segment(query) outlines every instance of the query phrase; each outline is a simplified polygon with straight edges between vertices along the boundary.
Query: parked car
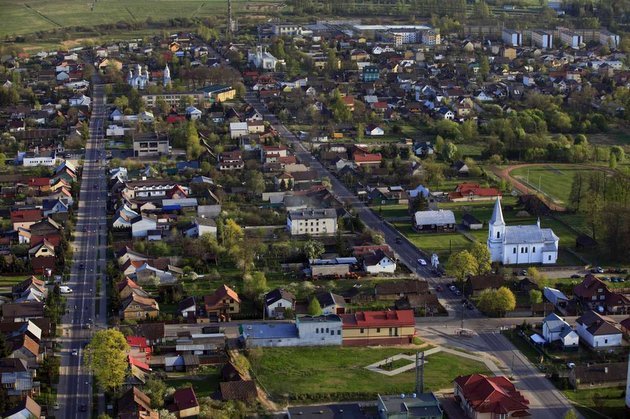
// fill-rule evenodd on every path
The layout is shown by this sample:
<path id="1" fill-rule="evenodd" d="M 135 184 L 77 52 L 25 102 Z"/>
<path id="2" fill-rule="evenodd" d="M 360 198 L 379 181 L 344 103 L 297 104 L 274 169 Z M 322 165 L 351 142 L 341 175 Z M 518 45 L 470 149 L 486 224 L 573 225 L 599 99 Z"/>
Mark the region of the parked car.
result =
<path id="1" fill-rule="evenodd" d="M 580 278 L 580 275 L 578 274 L 574 274 L 570 276 L 572 277 L 570 278 L 575 279 Z"/>
<path id="2" fill-rule="evenodd" d="M 422 266 L 426 266 L 427 264 L 426 260 L 425 260 L 421 258 L 420 258 L 416 261 Z"/>

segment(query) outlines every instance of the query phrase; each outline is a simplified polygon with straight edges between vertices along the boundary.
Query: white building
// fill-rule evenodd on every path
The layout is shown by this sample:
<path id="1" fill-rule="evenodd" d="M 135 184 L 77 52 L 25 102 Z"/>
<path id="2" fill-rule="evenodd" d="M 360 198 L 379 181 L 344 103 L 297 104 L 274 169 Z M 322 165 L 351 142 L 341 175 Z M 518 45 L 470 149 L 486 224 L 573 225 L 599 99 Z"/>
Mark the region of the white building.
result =
<path id="1" fill-rule="evenodd" d="M 287 228 L 291 235 L 335 235 L 338 227 L 337 222 L 337 212 L 333 209 L 304 209 L 302 210 L 289 211 L 287 214 Z"/>
<path id="2" fill-rule="evenodd" d="M 376 275 L 377 274 L 388 273 L 393 274 L 395 271 L 397 266 L 395 260 L 386 254 L 382 250 L 378 250 L 364 256 L 363 265 L 364 269 L 367 273 Z"/>
<path id="3" fill-rule="evenodd" d="M 23 166 L 28 167 L 43 166 L 52 167 L 56 165 L 56 155 L 55 151 L 45 153 L 33 152 L 18 152 L 18 162 L 21 162 Z"/>
<path id="4" fill-rule="evenodd" d="M 148 66 L 145 66 L 143 71 L 141 64 L 137 64 L 134 72 L 133 68 L 129 68 L 129 73 L 127 79 L 128 84 L 134 88 L 142 90 L 146 88 L 150 80 Z"/>
<path id="5" fill-rule="evenodd" d="M 579 343 L 579 336 L 571 327 L 567 322 L 554 313 L 552 313 L 543 319 L 542 331 L 543 337 L 548 344 L 558 340 L 562 340 L 563 347 L 577 347 Z"/>
<path id="6" fill-rule="evenodd" d="M 281 62 L 270 53 L 265 50 L 261 46 L 257 46 L 254 52 L 248 52 L 248 63 L 253 64 L 256 68 L 260 68 L 266 70 L 275 71 L 277 64 Z"/>
<path id="7" fill-rule="evenodd" d="M 603 29 L 600 31 L 599 40 L 600 44 L 610 46 L 608 47 L 614 48 L 618 48 L 620 41 L 620 36 L 616 34 L 610 32 L 607 30 Z"/>
<path id="8" fill-rule="evenodd" d="M 241 335 L 246 347 L 281 347 L 304 346 L 341 346 L 342 342 L 342 323 L 339 316 L 333 314 L 313 317 L 309 316 L 298 317 L 294 323 L 262 323 L 242 324 L 240 327 Z"/>
<path id="9" fill-rule="evenodd" d="M 272 28 L 274 35 L 279 36 L 291 36 L 302 35 L 303 29 L 302 25 L 292 24 L 275 24 Z"/>
<path id="10" fill-rule="evenodd" d="M 283 289 L 276 288 L 265 295 L 265 307 L 268 319 L 269 318 L 283 319 L 285 314 L 286 309 L 294 310 L 295 306 L 295 296 L 291 293 Z"/>
<path id="11" fill-rule="evenodd" d="M 137 218 L 133 220 L 131 224 L 132 230 L 132 238 L 147 238 L 149 230 L 155 230 L 157 227 L 157 223 L 155 219 L 150 218 L 142 216 Z"/>
<path id="12" fill-rule="evenodd" d="M 509 46 L 517 47 L 522 45 L 522 34 L 520 31 L 504 28 L 502 32 L 502 39 L 505 44 Z"/>
<path id="13" fill-rule="evenodd" d="M 563 28 L 558 31 L 561 43 L 565 44 L 574 49 L 579 49 L 583 41 L 582 36 L 568 29 Z"/>
<path id="14" fill-rule="evenodd" d="M 588 311 L 576 320 L 576 331 L 582 340 L 586 342 L 590 346 L 595 349 L 600 348 L 614 347 L 622 345 L 622 333 L 613 320 L 607 317 L 602 316 L 593 311 Z"/>
<path id="15" fill-rule="evenodd" d="M 489 233 L 487 244 L 493 262 L 500 262 L 504 264 L 555 264 L 557 260 L 559 239 L 550 228 L 540 228 L 540 220 L 534 225 L 506 226 L 501 209 L 500 199 L 496 199 L 495 205 L 492 217 L 489 223 Z"/>
<path id="16" fill-rule="evenodd" d="M 553 37 L 552 33 L 541 30 L 532 30 L 532 40 L 535 45 L 541 48 L 545 49 L 549 49 L 553 47 Z"/>

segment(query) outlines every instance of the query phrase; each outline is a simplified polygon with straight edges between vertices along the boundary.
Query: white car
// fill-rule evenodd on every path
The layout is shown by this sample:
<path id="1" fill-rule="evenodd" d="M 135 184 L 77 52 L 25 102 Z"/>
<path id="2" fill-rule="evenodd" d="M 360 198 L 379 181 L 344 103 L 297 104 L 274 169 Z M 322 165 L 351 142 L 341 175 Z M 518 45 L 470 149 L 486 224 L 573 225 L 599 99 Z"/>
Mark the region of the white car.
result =
<path id="1" fill-rule="evenodd" d="M 427 264 L 426 260 L 425 260 L 421 258 L 416 261 L 422 266 L 426 266 Z"/>
<path id="2" fill-rule="evenodd" d="M 63 294 L 71 294 L 73 291 L 70 287 L 66 286 L 60 286 L 60 293 Z"/>
<path id="3" fill-rule="evenodd" d="M 72 350 L 71 354 L 74 356 L 78 356 L 78 350 L 74 349 L 75 350 Z"/>

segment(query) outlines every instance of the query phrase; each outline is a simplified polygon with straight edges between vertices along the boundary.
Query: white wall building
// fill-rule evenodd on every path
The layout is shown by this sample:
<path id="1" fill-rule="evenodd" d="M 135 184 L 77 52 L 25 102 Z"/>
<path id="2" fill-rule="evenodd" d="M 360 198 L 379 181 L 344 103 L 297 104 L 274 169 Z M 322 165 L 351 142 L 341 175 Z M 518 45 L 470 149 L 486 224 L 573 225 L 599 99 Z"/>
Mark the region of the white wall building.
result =
<path id="1" fill-rule="evenodd" d="M 291 235 L 335 235 L 338 227 L 337 222 L 337 215 L 335 209 L 304 209 L 302 210 L 289 211 L 287 214 L 287 228 Z"/>
<path id="2" fill-rule="evenodd" d="M 576 331 L 582 340 L 594 349 L 601 348 L 614 347 L 622 345 L 622 331 L 617 327 L 612 319 L 600 315 L 593 311 L 588 311 L 576 320 Z"/>
<path id="3" fill-rule="evenodd" d="M 254 52 L 248 52 L 248 63 L 252 64 L 256 67 L 266 70 L 275 71 L 277 64 L 282 62 L 265 50 L 261 46 L 257 46 Z"/>
<path id="4" fill-rule="evenodd" d="M 559 239 L 550 228 L 540 228 L 540 220 L 534 225 L 506 226 L 501 209 L 500 199 L 496 199 L 495 205 L 492 217 L 489 223 L 489 233 L 487 244 L 493 262 L 500 262 L 504 264 L 555 264 L 557 260 Z"/>
<path id="5" fill-rule="evenodd" d="M 509 46 L 517 47 L 522 45 L 522 32 L 514 30 L 505 28 L 502 32 L 502 39 L 505 44 Z"/>
<path id="6" fill-rule="evenodd" d="M 541 30 L 532 30 L 532 40 L 535 45 L 541 48 L 545 49 L 549 49 L 553 47 L 553 37 L 552 33 Z"/>

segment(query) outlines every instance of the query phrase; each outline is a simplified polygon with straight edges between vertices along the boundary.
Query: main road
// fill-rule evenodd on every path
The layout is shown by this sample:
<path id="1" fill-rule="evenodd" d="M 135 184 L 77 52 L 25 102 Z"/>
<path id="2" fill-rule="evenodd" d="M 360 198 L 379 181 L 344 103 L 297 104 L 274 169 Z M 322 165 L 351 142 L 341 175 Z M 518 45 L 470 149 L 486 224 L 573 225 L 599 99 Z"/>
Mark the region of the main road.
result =
<path id="1" fill-rule="evenodd" d="M 104 141 L 105 101 L 104 88 L 94 77 L 92 96 L 92 112 L 89 124 L 89 138 L 86 145 L 78 204 L 76 229 L 72 244 L 74 251 L 71 271 L 67 284 L 74 291 L 67 296 L 67 314 L 62 318 L 60 341 L 62 347 L 60 377 L 55 415 L 58 418 L 88 418 L 92 414 L 93 382 L 90 371 L 83 365 L 84 349 L 94 330 L 106 326 L 106 288 L 104 280 L 105 272 L 107 235 L 106 214 L 106 184 L 104 174 Z"/>
<path id="2" fill-rule="evenodd" d="M 254 92 L 248 90 L 245 96 L 245 101 L 264 116 L 265 120 L 269 121 L 284 142 L 290 145 L 298 159 L 317 172 L 320 177 L 329 177 L 331 184 L 331 190 L 341 202 L 355 211 L 366 226 L 382 233 L 387 243 L 397 254 L 401 262 L 422 279 L 427 280 L 450 315 L 450 323 L 464 314 L 468 318 L 475 318 L 480 322 L 477 326 L 482 326 L 486 320 L 475 310 L 466 312 L 459 298 L 443 287 L 443 291 L 437 291 L 436 286 L 441 283 L 445 284 L 449 279 L 435 277 L 427 266 L 420 266 L 417 261 L 421 258 L 426 260 L 428 256 L 409 241 L 394 228 L 380 218 L 369 208 L 332 173 L 318 161 L 297 137 L 281 123 L 274 114 L 270 113 Z M 567 398 L 558 390 L 503 336 L 494 332 L 487 333 L 483 332 L 478 335 L 480 342 L 478 350 L 492 354 L 502 362 L 507 370 L 524 390 L 531 402 L 533 417 L 547 419 L 562 417 L 572 406 Z M 445 320 L 436 320 L 443 323 Z"/>

